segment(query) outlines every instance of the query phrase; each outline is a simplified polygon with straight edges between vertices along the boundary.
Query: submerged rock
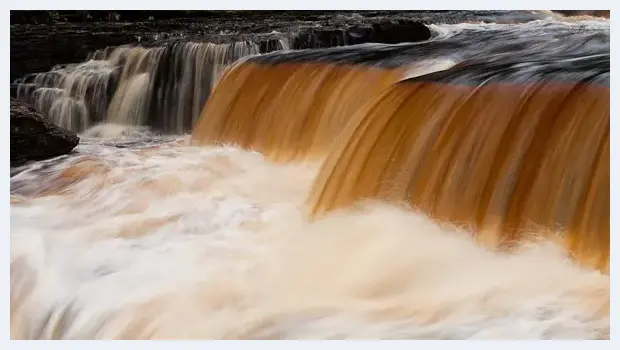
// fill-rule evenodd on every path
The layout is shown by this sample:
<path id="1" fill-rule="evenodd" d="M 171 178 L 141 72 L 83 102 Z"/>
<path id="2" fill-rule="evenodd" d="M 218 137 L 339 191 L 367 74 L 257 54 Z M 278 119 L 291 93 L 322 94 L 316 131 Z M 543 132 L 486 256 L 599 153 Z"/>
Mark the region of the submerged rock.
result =
<path id="1" fill-rule="evenodd" d="M 79 137 L 73 132 L 66 130 L 55 125 L 40 115 L 35 109 L 16 100 L 11 97 L 10 114 L 10 157 L 11 167 L 19 165 L 27 161 L 34 160 L 40 160 L 54 157 L 66 154 L 70 152 L 76 147 L 79 142 Z"/>

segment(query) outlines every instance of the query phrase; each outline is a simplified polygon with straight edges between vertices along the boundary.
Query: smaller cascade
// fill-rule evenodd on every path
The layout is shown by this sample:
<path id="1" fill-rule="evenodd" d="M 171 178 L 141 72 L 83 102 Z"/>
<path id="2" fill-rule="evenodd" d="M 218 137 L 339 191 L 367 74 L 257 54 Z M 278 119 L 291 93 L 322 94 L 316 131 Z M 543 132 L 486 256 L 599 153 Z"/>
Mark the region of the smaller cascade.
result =
<path id="1" fill-rule="evenodd" d="M 96 124 L 103 122 L 131 125 L 150 125 L 164 132 L 178 134 L 190 130 L 218 79 L 228 65 L 246 56 L 259 54 L 259 47 L 256 43 L 246 41 L 227 44 L 199 43 L 174 43 L 152 48 L 125 46 L 104 49 L 93 53 L 86 62 L 57 66 L 48 72 L 29 75 L 14 82 L 17 100 L 31 104 L 58 125 L 73 131 L 81 132 Z M 286 41 L 278 42 L 280 47 L 286 48 Z"/>
<path id="2" fill-rule="evenodd" d="M 115 81 L 119 74 L 119 64 L 117 60 L 121 57 L 117 55 L 108 61 L 92 60 L 82 63 L 55 67 L 49 72 L 30 75 L 16 81 L 16 96 L 18 100 L 32 105 L 38 110 L 42 112 L 56 124 L 61 127 L 74 131 L 80 131 L 101 120 L 106 113 L 108 103 L 114 92 Z"/>

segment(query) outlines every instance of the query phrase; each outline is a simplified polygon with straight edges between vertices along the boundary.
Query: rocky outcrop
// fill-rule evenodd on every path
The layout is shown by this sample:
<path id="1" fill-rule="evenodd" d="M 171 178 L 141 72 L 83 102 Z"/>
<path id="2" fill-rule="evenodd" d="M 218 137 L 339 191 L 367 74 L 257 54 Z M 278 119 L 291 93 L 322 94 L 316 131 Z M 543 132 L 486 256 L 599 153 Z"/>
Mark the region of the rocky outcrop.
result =
<path id="1" fill-rule="evenodd" d="M 303 33 L 296 36 L 293 41 L 293 49 L 319 48 L 325 48 L 337 46 L 345 46 L 372 42 L 389 44 L 411 42 L 417 42 L 431 39 L 431 33 L 429 27 L 416 20 L 400 20 L 383 20 L 379 22 L 365 25 L 355 25 L 344 29 L 334 28 L 329 28 L 309 29 L 307 33 Z"/>
<path id="2" fill-rule="evenodd" d="M 14 99 L 11 99 L 10 112 L 10 159 L 11 167 L 17 166 L 31 160 L 40 160 L 54 157 L 66 154 L 70 152 L 76 147 L 79 142 L 79 137 L 74 133 L 61 128 L 48 121 L 43 117 L 33 108 L 27 105 L 21 103 Z"/>
<path id="3" fill-rule="evenodd" d="M 280 47 L 279 40 L 287 41 L 292 49 L 316 48 L 349 45 L 371 42 L 388 43 L 413 42 L 429 39 L 431 33 L 424 24 L 437 23 L 478 22 L 482 21 L 499 22 L 503 19 L 512 22 L 520 22 L 536 19 L 538 15 L 522 11 L 269 11 L 11 11 L 10 51 L 11 59 L 10 73 L 11 82 L 28 74 L 49 71 L 54 65 L 82 62 L 91 52 L 109 47 L 130 44 L 148 46 L 159 46 L 171 40 L 223 43 L 250 40 L 258 44 L 262 53 L 273 51 Z"/>
<path id="4" fill-rule="evenodd" d="M 93 25 L 71 24 L 60 23 L 53 25 L 12 25 L 10 35 L 10 74 L 11 82 L 30 73 L 49 71 L 55 65 L 80 62 L 86 59 L 91 52 L 110 46 L 117 46 L 138 41 L 139 33 L 123 30 L 123 26 L 118 24 L 103 25 L 97 26 Z"/>

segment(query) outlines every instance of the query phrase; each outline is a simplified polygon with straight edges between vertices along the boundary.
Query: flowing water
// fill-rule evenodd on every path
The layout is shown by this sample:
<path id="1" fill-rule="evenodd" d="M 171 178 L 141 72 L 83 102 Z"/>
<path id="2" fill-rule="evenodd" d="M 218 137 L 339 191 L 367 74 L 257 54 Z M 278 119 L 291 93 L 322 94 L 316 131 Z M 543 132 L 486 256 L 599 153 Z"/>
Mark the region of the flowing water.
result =
<path id="1" fill-rule="evenodd" d="M 74 131 L 83 131 L 101 122 L 134 125 L 152 125 L 164 131 L 178 134 L 191 129 L 218 78 L 227 66 L 242 57 L 259 54 L 258 44 L 246 41 L 229 44 L 197 43 L 189 42 L 172 44 L 151 48 L 124 46 L 99 51 L 92 54 L 88 61 L 82 63 L 57 66 L 49 72 L 33 74 L 18 80 L 16 87 L 17 98 L 32 104 L 40 110 L 49 111 L 47 116 L 58 125 Z M 283 40 L 281 50 L 287 49 Z"/>
<path id="2" fill-rule="evenodd" d="M 289 51 L 244 59 L 225 72 L 206 104 L 191 135 L 161 133 L 162 125 L 138 126 L 139 106 L 149 99 L 139 93 L 122 95 L 139 104 L 110 103 L 119 111 L 133 110 L 133 118 L 122 119 L 114 112 L 105 124 L 84 128 L 80 144 L 72 154 L 11 169 L 11 336 L 15 339 L 609 339 L 609 24 L 604 20 L 574 22 L 542 21 L 516 25 L 483 24 L 433 25 L 434 39 L 422 44 L 364 45 L 336 49 Z M 149 82 L 147 53 L 133 51 L 136 61 L 120 75 L 130 89 Z M 190 100 L 197 90 L 172 89 L 175 95 L 157 103 L 175 105 L 175 99 Z M 482 238 L 482 231 L 513 239 L 510 249 Z M 172 113 L 169 122 L 181 123 Z"/>

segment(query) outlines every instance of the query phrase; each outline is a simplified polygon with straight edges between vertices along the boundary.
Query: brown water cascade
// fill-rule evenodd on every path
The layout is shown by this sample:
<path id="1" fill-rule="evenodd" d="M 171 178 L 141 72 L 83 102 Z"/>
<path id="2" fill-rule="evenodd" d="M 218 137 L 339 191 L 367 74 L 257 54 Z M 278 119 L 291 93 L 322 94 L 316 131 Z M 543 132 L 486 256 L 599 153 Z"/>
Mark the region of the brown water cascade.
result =
<path id="1" fill-rule="evenodd" d="M 372 107 L 357 114 L 330 154 L 318 177 L 310 201 L 313 217 L 367 198 L 406 203 L 440 221 L 447 221 L 470 227 L 481 233 L 481 239 L 508 248 L 528 238 L 531 233 L 544 231 L 563 242 L 580 261 L 607 270 L 609 262 L 609 156 L 610 90 L 596 81 L 531 80 L 527 83 L 488 80 L 479 84 L 453 84 L 463 75 L 472 73 L 467 69 L 463 69 L 452 77 L 449 72 L 398 83 L 373 100 Z"/>
<path id="2" fill-rule="evenodd" d="M 344 128 L 350 118 L 364 103 L 402 77 L 403 71 L 376 68 L 330 65 L 310 63 L 271 65 L 247 63 L 230 72 L 215 90 L 193 132 L 194 144 L 229 143 L 268 154 L 277 160 L 322 157 L 329 149 L 334 139 Z"/>
<path id="3" fill-rule="evenodd" d="M 205 107 L 192 136 L 195 145 L 229 144 L 261 152 L 278 161 L 320 160 L 327 158 L 308 199 L 312 217 L 370 198 L 405 203 L 439 220 L 461 225 L 473 230 L 481 241 L 502 248 L 514 248 L 524 241 L 545 237 L 560 241 L 583 263 L 606 269 L 609 259 L 609 54 L 595 54 L 605 46 L 586 46 L 566 37 L 562 46 L 535 36 L 529 48 L 522 42 L 496 42 L 481 52 L 465 51 L 460 57 L 448 56 L 460 42 L 448 40 L 414 45 L 376 46 L 294 52 L 257 57 L 238 64 L 225 75 Z M 575 56 L 576 44 L 582 52 Z M 500 46 L 507 51 L 498 54 Z"/>

